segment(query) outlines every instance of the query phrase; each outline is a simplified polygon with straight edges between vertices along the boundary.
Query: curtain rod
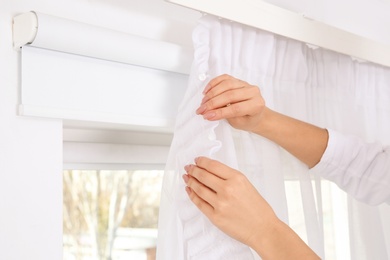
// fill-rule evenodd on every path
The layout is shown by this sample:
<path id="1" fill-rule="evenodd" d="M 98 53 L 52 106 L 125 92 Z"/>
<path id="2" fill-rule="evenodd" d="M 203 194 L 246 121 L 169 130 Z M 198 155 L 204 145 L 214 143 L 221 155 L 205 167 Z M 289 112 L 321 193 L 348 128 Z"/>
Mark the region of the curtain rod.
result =
<path id="1" fill-rule="evenodd" d="M 191 50 L 177 44 L 147 38 L 84 23 L 32 11 L 15 16 L 13 20 L 13 40 L 14 48 L 18 50 L 25 45 L 79 55 L 106 60 L 113 61 L 162 70 L 184 74 L 189 74 L 193 55 Z"/>
<path id="2" fill-rule="evenodd" d="M 311 19 L 304 16 L 268 3 L 260 0 L 166 0 L 166 1 L 226 19 L 257 28 L 309 44 L 350 56 L 358 59 L 367 61 L 390 67 L 390 45 L 377 42 Z"/>

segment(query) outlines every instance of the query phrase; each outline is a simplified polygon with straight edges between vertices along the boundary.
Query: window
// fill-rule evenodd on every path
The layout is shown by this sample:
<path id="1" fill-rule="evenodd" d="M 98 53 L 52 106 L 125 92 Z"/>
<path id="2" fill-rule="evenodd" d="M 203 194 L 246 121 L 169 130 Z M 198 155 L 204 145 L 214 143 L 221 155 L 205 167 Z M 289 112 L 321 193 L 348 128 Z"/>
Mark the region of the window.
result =
<path id="1" fill-rule="evenodd" d="M 157 230 L 159 207 L 164 165 L 168 154 L 171 135 L 167 134 L 147 133 L 123 131 L 75 129 L 64 129 L 64 160 L 63 183 L 63 258 L 67 260 L 77 259 L 86 260 L 120 259 L 149 260 L 155 259 L 157 236 Z"/>
<path id="2" fill-rule="evenodd" d="M 64 170 L 63 175 L 63 189 L 64 193 L 63 218 L 64 259 L 134 259 L 144 260 L 155 259 L 159 205 L 163 171 L 159 170 L 140 170 L 136 171 L 120 170 Z"/>
<path id="3" fill-rule="evenodd" d="M 320 180 L 320 186 L 321 198 L 317 198 L 316 205 L 318 209 L 320 202 L 321 204 L 322 214 L 320 213 L 323 219 L 323 224 L 325 252 L 326 259 L 350 259 L 349 240 L 349 228 L 347 196 L 344 192 L 339 189 L 336 184 L 326 180 Z M 289 216 L 289 225 L 307 244 L 307 239 L 306 226 L 300 190 L 300 182 L 297 180 L 286 180 L 285 184 Z M 316 187 L 313 180 L 312 186 Z"/>
<path id="4" fill-rule="evenodd" d="M 64 196 L 63 213 L 64 217 L 63 228 L 64 260 L 80 259 L 96 260 L 117 259 L 148 260 L 155 259 L 156 242 L 160 195 L 164 167 L 167 157 L 172 136 L 168 134 L 146 133 L 123 131 L 78 129 L 64 129 L 64 157 L 63 188 Z M 328 181 L 321 180 L 319 185 L 312 184 L 319 192 L 315 191 L 317 208 L 322 208 L 323 226 L 325 241 L 325 255 L 327 259 L 349 259 L 348 220 L 347 196 L 336 185 Z M 288 205 L 289 223 L 293 230 L 298 233 L 303 240 L 307 242 L 306 226 L 300 189 L 300 181 L 295 178 L 286 178 L 285 185 Z"/>

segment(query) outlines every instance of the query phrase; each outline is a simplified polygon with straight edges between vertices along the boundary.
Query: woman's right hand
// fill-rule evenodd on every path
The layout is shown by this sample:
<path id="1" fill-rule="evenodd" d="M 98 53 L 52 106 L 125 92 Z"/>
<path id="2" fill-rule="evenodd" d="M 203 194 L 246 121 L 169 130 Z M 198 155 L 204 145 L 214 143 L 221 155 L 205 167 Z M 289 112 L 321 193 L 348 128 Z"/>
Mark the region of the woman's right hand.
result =
<path id="1" fill-rule="evenodd" d="M 283 222 L 278 219 L 271 207 L 242 173 L 220 162 L 204 157 L 197 157 L 194 165 L 189 165 L 185 167 L 187 174 L 183 175 L 183 179 L 187 185 L 186 190 L 192 202 L 209 218 L 211 222 L 228 235 L 252 248 L 264 259 L 292 259 L 319 260 L 318 256 L 304 243 L 296 233 Z"/>
<path id="2" fill-rule="evenodd" d="M 266 109 L 264 100 L 258 87 L 228 75 L 224 74 L 213 79 L 209 82 L 204 91 L 204 97 L 200 106 L 196 111 L 196 113 L 203 116 L 207 120 L 214 121 L 222 119 L 227 119 L 230 124 L 235 128 L 247 131 L 254 132 L 259 125 L 262 119 L 263 113 Z"/>
<path id="3" fill-rule="evenodd" d="M 186 191 L 192 201 L 210 220 L 215 225 L 228 235 L 254 248 L 261 244 L 269 232 L 271 226 L 279 222 L 273 210 L 246 177 L 240 172 L 218 161 L 203 157 L 199 157 L 195 159 L 195 164 L 186 166 L 185 169 L 187 173 L 183 178 L 187 185 Z"/>

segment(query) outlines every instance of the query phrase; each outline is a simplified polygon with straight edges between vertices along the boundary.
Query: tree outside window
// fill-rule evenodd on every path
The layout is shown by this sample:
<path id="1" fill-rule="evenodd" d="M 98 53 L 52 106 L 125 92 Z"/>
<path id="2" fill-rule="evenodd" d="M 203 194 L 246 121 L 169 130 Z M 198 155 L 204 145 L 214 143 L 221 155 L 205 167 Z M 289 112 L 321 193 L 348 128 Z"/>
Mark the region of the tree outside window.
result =
<path id="1" fill-rule="evenodd" d="M 101 260 L 118 259 L 150 260 L 155 258 L 159 205 L 163 171 L 91 170 L 64 170 L 63 175 L 63 191 L 64 195 L 63 212 L 63 227 L 64 259 L 97 259 Z"/>

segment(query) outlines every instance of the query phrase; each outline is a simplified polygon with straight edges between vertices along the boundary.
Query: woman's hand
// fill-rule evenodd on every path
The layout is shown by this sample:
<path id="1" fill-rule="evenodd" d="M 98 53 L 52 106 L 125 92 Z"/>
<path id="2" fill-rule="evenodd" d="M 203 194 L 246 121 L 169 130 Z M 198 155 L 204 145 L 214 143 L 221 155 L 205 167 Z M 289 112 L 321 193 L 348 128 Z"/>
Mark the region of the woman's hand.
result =
<path id="1" fill-rule="evenodd" d="M 326 148 L 328 140 L 328 130 L 295 119 L 276 112 L 265 106 L 265 103 L 258 87 L 250 85 L 243 81 L 228 75 L 221 75 L 211 80 L 204 91 L 204 98 L 201 105 L 195 112 L 201 115 L 207 120 L 214 120 L 226 119 L 235 128 L 251 132 L 264 137 L 278 144 L 304 163 L 310 168 L 316 165 L 320 160 Z"/>
<path id="2" fill-rule="evenodd" d="M 204 97 L 200 106 L 197 110 L 196 113 L 203 116 L 205 119 L 213 121 L 223 119 L 227 119 L 230 124 L 235 128 L 252 132 L 258 127 L 262 118 L 262 114 L 265 108 L 265 103 L 258 87 L 251 85 L 246 82 L 235 78 L 229 75 L 221 75 L 210 81 L 204 91 Z"/>
<path id="3" fill-rule="evenodd" d="M 270 206 L 258 192 L 255 188 L 243 174 L 217 161 L 209 159 L 205 157 L 200 157 L 195 160 L 195 165 L 189 165 L 185 167 L 187 174 L 183 175 L 183 179 L 187 185 L 186 190 L 192 202 L 209 218 L 211 222 L 228 235 L 241 242 L 251 247 L 264 259 L 319 259 L 317 255 L 286 225 L 278 219 Z"/>
<path id="4" fill-rule="evenodd" d="M 202 157 L 195 159 L 196 165 L 189 165 L 184 168 L 188 174 L 184 175 L 183 178 L 187 185 L 186 191 L 193 202 L 211 221 L 215 225 L 230 236 L 248 245 L 253 245 L 258 242 L 257 233 L 267 233 L 271 223 L 277 219 L 272 209 L 243 174 L 217 161 Z"/>

